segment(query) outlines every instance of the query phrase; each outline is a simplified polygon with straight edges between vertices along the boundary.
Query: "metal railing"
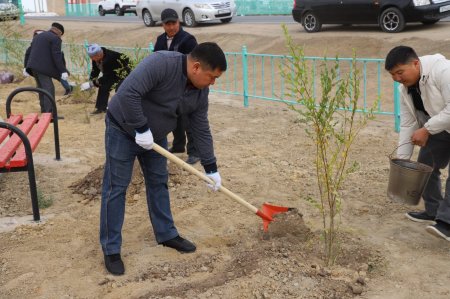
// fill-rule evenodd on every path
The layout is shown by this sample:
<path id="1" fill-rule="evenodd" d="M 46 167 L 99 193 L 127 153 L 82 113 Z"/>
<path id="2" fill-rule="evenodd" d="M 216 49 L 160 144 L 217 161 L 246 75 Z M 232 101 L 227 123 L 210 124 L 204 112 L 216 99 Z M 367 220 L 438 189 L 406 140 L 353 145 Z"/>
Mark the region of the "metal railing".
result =
<path id="1" fill-rule="evenodd" d="M 280 66 L 288 60 L 292 61 L 290 56 L 283 55 L 261 54 L 248 53 L 244 45 L 241 52 L 225 52 L 228 66 L 227 71 L 221 76 L 211 88 L 211 92 L 243 97 L 243 106 L 247 108 L 252 100 L 259 100 L 277 102 L 282 102 L 288 104 L 297 104 L 297 99 L 289 95 L 289 91 L 281 72 Z M 395 129 L 398 133 L 400 126 L 399 98 L 398 84 L 393 82 L 390 76 L 383 76 L 384 68 L 384 59 L 362 58 L 356 58 L 356 67 L 361 70 L 361 97 L 358 103 L 360 108 L 359 112 L 365 113 L 377 103 L 374 113 L 382 115 L 393 115 L 395 123 Z M 68 70 L 73 74 L 89 76 L 91 64 L 85 50 L 89 42 L 85 41 L 84 45 L 78 44 L 62 44 Z M 351 71 L 353 58 L 304 57 L 313 73 L 313 97 L 320 98 L 320 79 L 319 68 L 321 63 L 333 63 L 337 60 L 342 71 Z M 0 61 L 6 63 L 23 64 L 23 55 L 30 42 L 29 40 L 9 40 L 0 38 Z M 135 48 L 111 46 L 106 47 L 125 54 L 136 60 L 138 56 L 147 56 L 154 50 L 151 42 L 147 48 Z M 11 47 L 4 47 L 5 43 L 16 43 Z M 14 49 L 14 55 L 8 52 L 10 48 Z"/>
<path id="2" fill-rule="evenodd" d="M 284 64 L 287 60 L 292 61 L 291 57 L 284 55 L 260 54 L 248 53 L 244 45 L 241 52 L 226 52 L 228 67 L 227 72 L 217 80 L 215 85 L 210 88 L 212 92 L 243 96 L 243 104 L 246 108 L 252 99 L 297 104 L 297 99 L 290 95 L 286 82 L 281 73 L 280 65 Z M 393 115 L 395 119 L 395 130 L 399 132 L 399 103 L 398 84 L 394 84 L 390 76 L 383 76 L 384 68 L 384 59 L 362 58 L 356 58 L 356 67 L 361 69 L 361 98 L 358 103 L 359 108 L 358 112 L 368 112 L 376 103 L 375 114 L 386 115 Z M 351 70 L 353 58 L 304 57 L 313 73 L 313 97 L 320 98 L 320 80 L 319 67 L 321 63 L 335 63 L 338 59 L 339 67 L 342 71 Z"/>

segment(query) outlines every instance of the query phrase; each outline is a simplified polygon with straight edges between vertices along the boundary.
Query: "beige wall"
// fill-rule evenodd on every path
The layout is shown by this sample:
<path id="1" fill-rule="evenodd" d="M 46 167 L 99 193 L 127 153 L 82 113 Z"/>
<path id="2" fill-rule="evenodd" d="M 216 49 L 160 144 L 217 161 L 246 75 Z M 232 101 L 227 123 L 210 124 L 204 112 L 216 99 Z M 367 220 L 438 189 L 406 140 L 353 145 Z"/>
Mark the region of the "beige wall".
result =
<path id="1" fill-rule="evenodd" d="M 48 12 L 54 12 L 58 14 L 59 15 L 65 15 L 65 0 L 47 0 L 47 4 Z"/>

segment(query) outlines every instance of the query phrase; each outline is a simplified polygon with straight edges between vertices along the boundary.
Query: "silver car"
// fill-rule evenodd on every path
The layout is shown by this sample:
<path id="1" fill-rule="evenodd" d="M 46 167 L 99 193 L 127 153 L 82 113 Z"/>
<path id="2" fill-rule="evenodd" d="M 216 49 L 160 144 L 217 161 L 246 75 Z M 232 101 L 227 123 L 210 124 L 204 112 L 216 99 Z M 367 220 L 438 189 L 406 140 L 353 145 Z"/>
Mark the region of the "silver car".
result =
<path id="1" fill-rule="evenodd" d="M 0 0 L 0 21 L 3 20 L 8 20 L 12 19 L 16 20 L 19 16 L 19 10 L 16 5 L 12 4 L 11 1 L 12 0 Z"/>
<path id="2" fill-rule="evenodd" d="M 161 13 L 164 9 L 169 8 L 173 9 L 177 12 L 181 22 L 183 22 L 186 27 L 195 27 L 199 22 L 203 22 L 215 20 L 219 20 L 223 23 L 227 23 L 231 21 L 232 17 L 236 15 L 236 5 L 234 0 L 138 0 L 136 7 L 136 12 L 138 16 L 142 18 L 145 25 L 149 27 L 154 25 L 161 20 Z"/>

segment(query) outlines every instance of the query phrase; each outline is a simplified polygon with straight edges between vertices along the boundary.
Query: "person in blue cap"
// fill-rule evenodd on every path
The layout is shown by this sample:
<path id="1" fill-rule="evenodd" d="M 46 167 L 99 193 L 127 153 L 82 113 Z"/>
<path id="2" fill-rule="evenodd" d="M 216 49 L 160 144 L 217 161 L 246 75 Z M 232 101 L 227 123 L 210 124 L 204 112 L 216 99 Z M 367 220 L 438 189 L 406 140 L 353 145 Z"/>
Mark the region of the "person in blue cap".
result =
<path id="1" fill-rule="evenodd" d="M 115 87 L 116 92 L 124 78 L 119 73 L 128 75 L 131 70 L 129 58 L 124 54 L 100 46 L 94 43 L 87 47 L 87 52 L 92 62 L 92 68 L 89 79 L 89 82 L 86 82 L 81 85 L 81 90 L 86 90 L 94 86 L 98 88 L 97 99 L 96 98 L 95 110 L 90 114 L 98 114 L 106 112 L 108 104 L 109 97 L 111 90 Z M 103 76 L 99 76 L 101 72 Z"/>

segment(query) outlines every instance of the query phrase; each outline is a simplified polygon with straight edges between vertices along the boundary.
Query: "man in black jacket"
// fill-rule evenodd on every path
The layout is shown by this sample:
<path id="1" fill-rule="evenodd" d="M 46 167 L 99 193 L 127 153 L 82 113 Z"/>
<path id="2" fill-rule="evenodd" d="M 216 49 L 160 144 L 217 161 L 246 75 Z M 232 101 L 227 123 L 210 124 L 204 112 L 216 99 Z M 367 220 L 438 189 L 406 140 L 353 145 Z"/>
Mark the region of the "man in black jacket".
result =
<path id="1" fill-rule="evenodd" d="M 31 44 L 27 49 L 25 53 L 24 62 L 24 68 L 23 73 L 24 77 L 33 76 L 33 74 L 32 70 L 26 67 L 28 63 L 29 58 L 31 51 Z M 68 95 L 73 92 L 73 88 L 67 80 L 61 79 L 59 81 L 65 90 L 65 94 L 63 95 Z M 39 34 L 46 31 L 38 29 L 33 31 L 33 38 L 38 34 Z M 66 63 L 64 57 L 64 53 L 65 52 L 61 51 L 64 65 L 66 68 Z M 69 71 L 68 74 L 70 75 Z"/>
<path id="2" fill-rule="evenodd" d="M 30 48 L 31 48 L 29 54 L 25 67 L 28 70 L 32 73 L 36 81 L 38 89 L 39 87 L 49 92 L 55 98 L 55 88 L 52 79 L 53 78 L 57 80 L 67 80 L 69 75 L 65 65 L 63 55 L 61 50 L 62 44 L 61 38 L 64 33 L 64 28 L 61 24 L 54 22 L 51 26 L 50 30 L 41 33 L 34 36 Z M 46 101 L 45 95 L 39 93 L 41 112 L 52 112 L 52 106 L 50 101 Z"/>
<path id="3" fill-rule="evenodd" d="M 89 79 L 90 81 L 82 84 L 81 89 L 84 90 L 94 86 L 99 88 L 98 92 L 95 109 L 91 114 L 98 114 L 106 111 L 110 93 L 114 86 L 116 91 L 125 77 L 129 74 L 131 70 L 129 66 L 129 58 L 124 54 L 101 47 L 97 44 L 90 44 L 87 49 L 88 54 L 92 61 L 92 68 Z M 99 77 L 101 71 L 102 77 Z"/>
<path id="4" fill-rule="evenodd" d="M 162 11 L 161 16 L 162 25 L 165 31 L 164 33 L 158 36 L 154 49 L 154 51 L 166 50 L 179 52 L 183 54 L 189 54 L 194 49 L 197 44 L 195 37 L 189 33 L 183 30 L 180 24 L 178 15 L 176 11 L 172 9 L 166 9 Z M 178 115 L 177 122 L 177 127 L 172 131 L 173 137 L 172 147 L 168 150 L 174 153 L 185 153 L 185 145 L 187 149 L 188 158 L 186 162 L 190 164 L 194 164 L 200 161 L 199 155 L 194 145 L 192 138 L 192 134 L 186 117 L 182 115 L 182 106 L 177 111 Z M 186 134 L 187 136 L 187 145 L 186 142 Z"/>

